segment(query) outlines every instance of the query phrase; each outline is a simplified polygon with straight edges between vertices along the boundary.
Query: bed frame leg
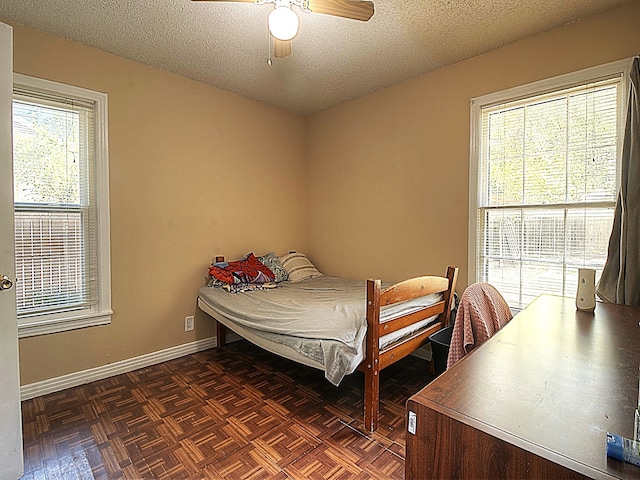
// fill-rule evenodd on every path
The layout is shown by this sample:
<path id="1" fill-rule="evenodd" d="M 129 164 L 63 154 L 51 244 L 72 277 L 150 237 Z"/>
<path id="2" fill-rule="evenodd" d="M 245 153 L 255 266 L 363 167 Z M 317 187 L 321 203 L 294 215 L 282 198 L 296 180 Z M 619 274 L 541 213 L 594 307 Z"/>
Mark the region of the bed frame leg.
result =
<path id="1" fill-rule="evenodd" d="M 364 364 L 365 379 L 364 392 L 364 427 L 367 431 L 372 432 L 376 431 L 378 427 L 379 407 L 379 373 L 380 369 L 379 348 L 380 331 L 379 327 L 380 311 L 380 302 L 381 280 L 368 279 L 367 284 L 367 308 L 366 312 L 367 324 L 366 347 L 366 356 Z"/>
<path id="2" fill-rule="evenodd" d="M 217 322 L 216 333 L 217 347 L 219 348 L 223 348 L 226 344 L 226 328 L 223 324 L 218 321 Z"/>
<path id="3" fill-rule="evenodd" d="M 376 431 L 378 427 L 379 407 L 379 371 L 376 365 L 367 365 L 367 368 L 365 372 L 364 399 L 364 427 L 368 432 L 372 432 Z M 377 364 L 377 359 L 373 362 Z"/>

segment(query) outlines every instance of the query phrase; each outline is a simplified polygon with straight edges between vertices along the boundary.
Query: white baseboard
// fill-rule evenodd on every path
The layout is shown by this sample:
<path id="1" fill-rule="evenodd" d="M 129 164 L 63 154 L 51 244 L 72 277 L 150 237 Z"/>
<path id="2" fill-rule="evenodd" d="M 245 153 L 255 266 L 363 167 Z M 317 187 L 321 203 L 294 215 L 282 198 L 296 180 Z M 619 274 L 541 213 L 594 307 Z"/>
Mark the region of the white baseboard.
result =
<path id="1" fill-rule="evenodd" d="M 211 337 L 205 339 L 128 359 L 98 367 L 61 376 L 21 386 L 20 393 L 22 401 L 62 390 L 135 370 L 174 359 L 208 349 L 216 346 L 217 338 Z M 236 340 L 234 336 L 228 335 L 227 342 Z"/>
<path id="2" fill-rule="evenodd" d="M 209 338 L 151 353 L 90 369 L 21 386 L 20 391 L 21 401 L 56 392 L 113 376 L 143 368 L 215 347 L 218 339 L 214 336 Z M 428 345 L 415 351 L 412 355 L 427 360 L 431 360 L 431 352 Z M 226 342 L 231 343 L 242 338 L 233 332 L 228 332 Z"/>

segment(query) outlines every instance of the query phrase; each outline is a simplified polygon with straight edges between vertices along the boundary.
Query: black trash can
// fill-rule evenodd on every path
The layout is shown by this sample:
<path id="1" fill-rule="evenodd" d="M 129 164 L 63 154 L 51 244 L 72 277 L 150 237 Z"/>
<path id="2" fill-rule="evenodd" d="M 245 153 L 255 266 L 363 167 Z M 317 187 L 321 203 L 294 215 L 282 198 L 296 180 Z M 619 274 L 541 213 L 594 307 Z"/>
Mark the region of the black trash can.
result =
<path id="1" fill-rule="evenodd" d="M 448 355 L 450 347 L 452 334 L 453 330 L 453 326 L 448 326 L 429 336 L 433 358 L 436 377 L 446 371 Z"/>

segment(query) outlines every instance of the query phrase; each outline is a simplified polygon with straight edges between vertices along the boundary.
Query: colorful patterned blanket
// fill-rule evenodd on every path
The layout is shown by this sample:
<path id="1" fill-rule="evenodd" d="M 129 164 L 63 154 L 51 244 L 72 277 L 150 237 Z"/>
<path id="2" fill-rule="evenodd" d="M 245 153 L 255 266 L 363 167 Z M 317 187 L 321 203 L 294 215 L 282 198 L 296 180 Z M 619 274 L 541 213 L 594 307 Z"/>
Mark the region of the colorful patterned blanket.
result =
<path id="1" fill-rule="evenodd" d="M 240 260 L 231 262 L 223 262 L 212 264 L 209 269 L 209 274 L 214 283 L 217 281 L 227 285 L 262 285 L 275 281 L 275 274 L 257 258 L 253 253 L 249 253 L 246 257 Z"/>

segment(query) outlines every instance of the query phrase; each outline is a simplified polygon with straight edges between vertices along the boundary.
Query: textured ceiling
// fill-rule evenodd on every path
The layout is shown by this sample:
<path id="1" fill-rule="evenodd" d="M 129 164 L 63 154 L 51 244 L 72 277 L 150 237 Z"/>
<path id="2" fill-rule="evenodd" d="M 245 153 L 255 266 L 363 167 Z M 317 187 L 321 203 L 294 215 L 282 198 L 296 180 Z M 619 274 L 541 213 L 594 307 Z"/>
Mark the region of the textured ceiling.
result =
<path id="1" fill-rule="evenodd" d="M 300 30 L 293 42 L 292 56 L 275 60 L 268 66 L 269 42 L 266 17 L 274 5 L 222 2 L 193 2 L 189 0 L 46 0 L 1 0 L 0 19 L 47 31 L 140 62 L 158 67 L 269 104 L 301 114 L 310 114 L 517 40 L 629 2 L 622 0 L 375 0 L 375 14 L 369 22 L 362 22 L 319 14 L 304 13 L 294 6 L 300 17 Z"/>

